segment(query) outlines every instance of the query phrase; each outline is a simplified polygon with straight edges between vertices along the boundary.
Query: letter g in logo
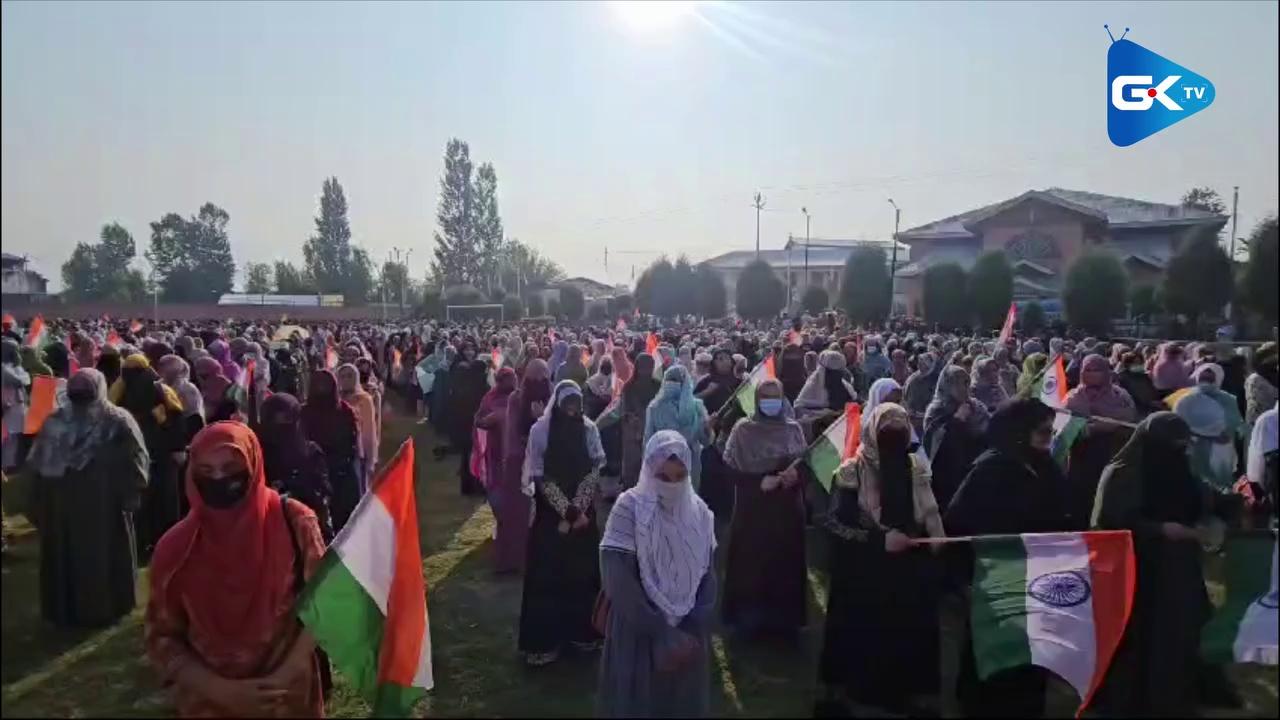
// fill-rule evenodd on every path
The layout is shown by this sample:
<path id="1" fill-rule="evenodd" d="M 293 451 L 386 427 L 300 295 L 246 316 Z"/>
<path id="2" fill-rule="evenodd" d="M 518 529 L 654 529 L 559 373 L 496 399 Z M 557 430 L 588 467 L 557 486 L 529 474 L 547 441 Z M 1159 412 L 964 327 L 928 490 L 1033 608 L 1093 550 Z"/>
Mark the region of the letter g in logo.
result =
<path id="1" fill-rule="evenodd" d="M 1154 101 L 1158 101 L 1169 110 L 1180 110 L 1183 109 L 1167 95 L 1167 90 L 1181 78 L 1176 75 L 1168 76 L 1157 86 L 1151 87 L 1153 80 L 1152 76 L 1120 75 L 1113 79 L 1111 85 L 1111 102 L 1116 109 L 1127 111 L 1138 111 L 1150 109 Z M 1144 87 L 1148 88 L 1145 92 L 1133 93 L 1126 97 L 1126 89 L 1134 87 Z"/>

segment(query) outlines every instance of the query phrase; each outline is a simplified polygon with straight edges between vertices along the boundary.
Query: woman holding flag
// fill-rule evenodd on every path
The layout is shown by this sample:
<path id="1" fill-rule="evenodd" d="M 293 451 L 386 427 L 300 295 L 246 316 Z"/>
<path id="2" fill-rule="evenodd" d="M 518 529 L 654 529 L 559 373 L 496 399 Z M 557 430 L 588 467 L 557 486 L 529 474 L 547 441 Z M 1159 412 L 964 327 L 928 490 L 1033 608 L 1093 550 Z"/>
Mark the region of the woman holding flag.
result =
<path id="1" fill-rule="evenodd" d="M 1068 483 L 1072 493 L 1072 516 L 1082 519 L 1089 516 L 1092 510 L 1098 482 L 1105 467 L 1128 440 L 1129 430 L 1124 425 L 1106 422 L 1102 419 L 1116 420 L 1126 423 L 1134 423 L 1137 413 L 1132 399 L 1126 391 L 1114 383 L 1111 365 L 1101 354 L 1090 354 L 1081 361 L 1080 384 L 1066 395 L 1065 406 L 1071 413 L 1086 418 L 1084 428 L 1070 448 L 1068 466 Z"/>
<path id="2" fill-rule="evenodd" d="M 626 490 L 636 484 L 642 465 L 643 449 L 645 441 L 645 426 L 648 408 L 660 389 L 660 382 L 654 378 L 655 359 L 653 355 L 643 352 L 637 355 L 631 368 L 632 372 L 631 378 L 625 382 L 619 395 L 611 405 L 597 420 L 597 427 L 603 430 L 618 422 L 621 426 L 619 450 L 621 457 L 621 474 L 619 478 L 619 490 Z"/>

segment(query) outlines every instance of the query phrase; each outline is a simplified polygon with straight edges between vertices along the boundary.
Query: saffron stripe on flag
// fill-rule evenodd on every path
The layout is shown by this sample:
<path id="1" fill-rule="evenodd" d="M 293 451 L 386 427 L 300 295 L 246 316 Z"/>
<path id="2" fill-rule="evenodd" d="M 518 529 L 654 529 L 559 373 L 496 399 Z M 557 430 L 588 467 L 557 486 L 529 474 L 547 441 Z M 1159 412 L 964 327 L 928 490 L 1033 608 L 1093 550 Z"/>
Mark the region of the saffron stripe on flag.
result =
<path id="1" fill-rule="evenodd" d="M 1081 708 L 1088 706 L 1101 683 L 1118 649 L 1131 614 L 1136 583 L 1136 563 L 1131 534 L 1124 531 L 1092 531 L 1083 534 L 1089 553 L 1096 645 L 1096 666 L 1088 693 L 1082 697 Z"/>

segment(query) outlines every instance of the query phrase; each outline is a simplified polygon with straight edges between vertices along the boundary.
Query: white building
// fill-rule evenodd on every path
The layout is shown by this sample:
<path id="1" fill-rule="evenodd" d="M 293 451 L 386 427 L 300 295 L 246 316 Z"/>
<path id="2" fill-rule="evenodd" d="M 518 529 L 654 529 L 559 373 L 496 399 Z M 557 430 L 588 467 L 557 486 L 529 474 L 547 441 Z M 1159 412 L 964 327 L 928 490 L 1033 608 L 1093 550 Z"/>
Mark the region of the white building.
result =
<path id="1" fill-rule="evenodd" d="M 39 273 L 28 268 L 28 261 L 26 257 L 3 252 L 0 256 L 0 294 L 7 296 L 19 296 L 34 299 L 47 294 L 47 279 Z"/>

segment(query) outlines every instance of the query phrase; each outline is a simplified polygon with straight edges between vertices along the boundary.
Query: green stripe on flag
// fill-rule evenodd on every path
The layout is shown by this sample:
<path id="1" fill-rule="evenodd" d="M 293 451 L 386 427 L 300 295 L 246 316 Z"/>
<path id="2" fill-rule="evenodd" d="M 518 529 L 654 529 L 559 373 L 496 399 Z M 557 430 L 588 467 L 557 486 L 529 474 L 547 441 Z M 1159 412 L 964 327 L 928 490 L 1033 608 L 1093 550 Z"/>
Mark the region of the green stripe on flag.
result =
<path id="1" fill-rule="evenodd" d="M 1226 553 L 1223 570 L 1225 600 L 1205 626 L 1202 635 L 1202 656 L 1210 663 L 1235 663 L 1234 649 L 1241 623 L 1250 607 L 1270 592 L 1272 564 L 1276 546 L 1276 538 L 1270 534 L 1255 536 L 1230 536 L 1225 546 Z"/>
<path id="2" fill-rule="evenodd" d="M 972 544 L 975 556 L 971 618 L 973 651 L 979 678 L 984 679 L 1003 669 L 1030 664 L 1032 659 L 1027 633 L 1026 614 L 1026 550 L 1021 538 L 1004 538 L 985 540 L 976 537 Z"/>
<path id="3" fill-rule="evenodd" d="M 1051 448 L 1051 454 L 1060 467 L 1065 468 L 1069 459 L 1070 451 L 1073 446 L 1081 436 L 1086 426 L 1085 418 L 1071 416 L 1057 432 L 1053 438 Z"/>
<path id="4" fill-rule="evenodd" d="M 736 393 L 735 398 L 745 417 L 750 418 L 754 417 L 755 411 L 755 384 L 751 382 L 752 378 L 750 375 L 746 381 L 741 383 Z"/>
<path id="5" fill-rule="evenodd" d="M 834 474 L 842 462 L 842 449 L 835 448 L 826 438 L 820 438 L 808 454 L 806 460 L 818 481 L 826 491 L 830 493 Z"/>

